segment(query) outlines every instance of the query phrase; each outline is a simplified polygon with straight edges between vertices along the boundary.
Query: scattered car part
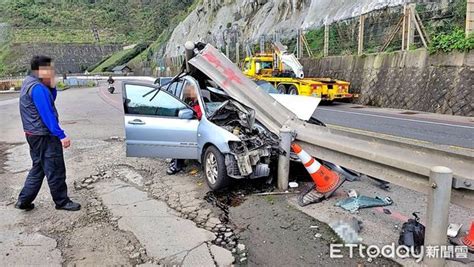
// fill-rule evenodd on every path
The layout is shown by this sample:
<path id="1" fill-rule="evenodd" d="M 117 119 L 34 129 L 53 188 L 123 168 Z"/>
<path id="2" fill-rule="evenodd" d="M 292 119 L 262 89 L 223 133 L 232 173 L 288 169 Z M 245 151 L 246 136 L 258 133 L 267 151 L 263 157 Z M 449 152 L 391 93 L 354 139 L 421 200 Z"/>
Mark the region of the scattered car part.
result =
<path id="1" fill-rule="evenodd" d="M 447 232 L 447 236 L 453 238 L 457 236 L 462 226 L 462 224 L 455 224 L 451 223 L 448 227 Z"/>
<path id="2" fill-rule="evenodd" d="M 392 214 L 392 212 L 388 209 L 384 208 L 383 211 L 384 213 L 388 215 Z"/>
<path id="3" fill-rule="evenodd" d="M 413 215 L 416 219 L 408 219 L 408 222 L 403 223 L 398 242 L 399 245 L 404 245 L 411 248 L 414 248 L 416 252 L 420 252 L 421 247 L 424 245 L 425 231 L 425 226 L 420 223 L 420 219 L 417 214 L 417 212 L 414 212 Z"/>
<path id="4" fill-rule="evenodd" d="M 297 182 L 289 182 L 289 187 L 292 188 L 297 188 L 299 186 Z"/>
<path id="5" fill-rule="evenodd" d="M 336 206 L 338 206 L 342 208 L 351 212 L 355 212 L 359 210 L 359 209 L 373 207 L 385 206 L 393 204 L 393 202 L 390 197 L 385 197 L 387 198 L 383 199 L 379 197 L 378 196 L 374 198 L 361 195 L 362 196 L 354 197 L 350 197 L 342 200 L 336 203 Z"/>
<path id="6" fill-rule="evenodd" d="M 352 189 L 351 188 L 348 192 L 348 196 L 351 197 L 355 198 L 358 197 L 358 192 L 356 190 Z"/>
<path id="7" fill-rule="evenodd" d="M 322 161 L 324 165 L 328 167 L 330 169 L 345 177 L 346 180 L 351 182 L 355 181 L 360 180 L 360 173 L 358 176 L 357 174 L 346 169 L 338 165 L 326 161 Z"/>

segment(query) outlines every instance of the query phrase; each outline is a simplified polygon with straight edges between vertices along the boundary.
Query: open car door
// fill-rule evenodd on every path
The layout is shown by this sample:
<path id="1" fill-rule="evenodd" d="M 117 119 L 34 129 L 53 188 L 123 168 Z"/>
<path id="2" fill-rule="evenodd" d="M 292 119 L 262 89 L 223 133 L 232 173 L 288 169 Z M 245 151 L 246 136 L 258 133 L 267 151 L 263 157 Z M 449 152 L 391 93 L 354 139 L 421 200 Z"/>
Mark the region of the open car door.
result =
<path id="1" fill-rule="evenodd" d="M 158 87 L 153 85 L 134 82 L 127 82 L 125 81 L 122 88 L 126 142 L 126 148 L 127 156 L 134 157 L 152 157 L 165 158 L 198 159 L 197 131 L 199 122 L 193 110 L 181 101 L 169 93 L 164 90 L 159 90 L 155 97 L 150 101 L 155 93 L 149 95 L 144 97 L 144 95 Z"/>

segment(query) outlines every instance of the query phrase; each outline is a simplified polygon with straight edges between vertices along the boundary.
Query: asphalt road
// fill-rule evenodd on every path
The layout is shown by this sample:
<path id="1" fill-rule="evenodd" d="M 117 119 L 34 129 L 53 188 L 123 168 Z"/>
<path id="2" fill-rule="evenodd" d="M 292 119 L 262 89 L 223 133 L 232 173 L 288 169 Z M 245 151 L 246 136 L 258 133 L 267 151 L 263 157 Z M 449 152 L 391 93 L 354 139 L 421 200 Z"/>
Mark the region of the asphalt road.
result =
<path id="1" fill-rule="evenodd" d="M 401 110 L 371 108 L 352 104 L 336 103 L 330 106 L 319 106 L 313 116 L 318 119 L 329 125 L 334 125 L 396 136 L 424 141 L 436 144 L 468 148 L 474 149 L 474 122 L 473 118 L 443 115 L 419 112 L 409 112 Z"/>

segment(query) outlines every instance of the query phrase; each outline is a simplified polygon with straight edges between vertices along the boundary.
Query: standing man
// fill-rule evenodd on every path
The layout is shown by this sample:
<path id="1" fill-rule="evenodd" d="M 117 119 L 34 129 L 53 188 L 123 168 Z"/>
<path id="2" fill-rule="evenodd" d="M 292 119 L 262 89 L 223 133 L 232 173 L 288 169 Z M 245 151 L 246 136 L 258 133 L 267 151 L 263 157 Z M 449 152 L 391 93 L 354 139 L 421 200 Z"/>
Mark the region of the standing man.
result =
<path id="1" fill-rule="evenodd" d="M 31 73 L 23 82 L 20 94 L 20 111 L 23 127 L 27 141 L 29 145 L 31 158 L 33 163 L 27 177 L 23 188 L 15 205 L 16 208 L 29 211 L 34 208 L 33 202 L 37 195 L 41 187 L 45 175 L 46 176 L 52 197 L 56 205 L 56 209 L 60 209 L 74 211 L 80 210 L 80 204 L 73 202 L 68 198 L 66 181 L 66 172 L 63 154 L 63 147 L 68 148 L 71 142 L 59 125 L 58 114 L 54 103 L 57 95 L 55 87 L 55 75 L 54 66 L 51 58 L 44 56 L 34 56 L 31 61 Z"/>

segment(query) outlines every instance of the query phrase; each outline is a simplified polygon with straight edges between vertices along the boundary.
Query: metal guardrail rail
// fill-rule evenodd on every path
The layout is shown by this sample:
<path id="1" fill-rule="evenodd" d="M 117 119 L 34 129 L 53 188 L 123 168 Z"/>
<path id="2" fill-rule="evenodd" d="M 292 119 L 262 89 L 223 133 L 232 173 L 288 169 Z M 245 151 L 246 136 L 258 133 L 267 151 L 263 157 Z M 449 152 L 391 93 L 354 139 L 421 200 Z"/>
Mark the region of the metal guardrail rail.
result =
<path id="1" fill-rule="evenodd" d="M 451 202 L 469 208 L 474 208 L 474 151 L 469 149 L 456 151 L 448 148 L 419 144 L 406 140 L 339 130 L 322 127 L 306 123 L 297 119 L 295 115 L 276 101 L 262 90 L 256 90 L 257 85 L 243 75 L 239 69 L 219 51 L 208 44 L 204 49 L 191 59 L 189 63 L 210 77 L 232 97 L 255 110 L 257 119 L 270 130 L 278 133 L 283 126 L 288 126 L 296 132 L 296 141 L 313 156 L 354 170 L 422 193 L 427 194 L 431 187 L 429 183 L 430 169 L 434 166 L 446 166 L 453 170 L 454 180 Z"/>

